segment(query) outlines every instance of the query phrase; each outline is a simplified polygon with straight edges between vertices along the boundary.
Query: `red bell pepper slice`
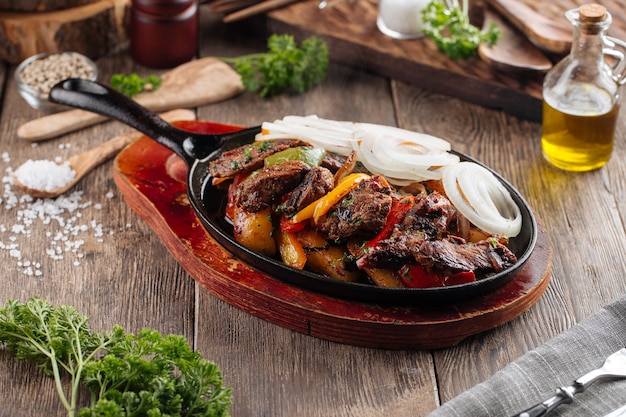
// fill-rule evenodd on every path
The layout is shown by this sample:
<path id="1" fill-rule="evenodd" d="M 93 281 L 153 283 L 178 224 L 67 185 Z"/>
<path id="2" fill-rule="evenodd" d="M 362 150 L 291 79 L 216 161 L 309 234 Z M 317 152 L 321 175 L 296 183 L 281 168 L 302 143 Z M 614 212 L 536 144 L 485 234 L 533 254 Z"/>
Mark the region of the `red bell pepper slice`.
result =
<path id="1" fill-rule="evenodd" d="M 404 285 L 411 288 L 429 288 L 450 286 L 473 282 L 476 280 L 475 275 L 473 271 L 464 271 L 448 275 L 443 275 L 430 271 L 422 265 L 416 264 L 407 264 L 398 271 L 399 276 Z"/>
<path id="2" fill-rule="evenodd" d="M 247 177 L 250 173 L 239 173 L 233 177 L 233 181 L 229 184 L 228 193 L 227 204 L 226 208 L 225 213 L 226 218 L 233 222 L 234 220 L 234 209 L 237 203 L 238 195 L 237 190 L 239 186 Z"/>
<path id="3" fill-rule="evenodd" d="M 444 277 L 444 286 L 450 286 L 463 284 L 476 281 L 475 273 L 472 271 L 463 271 Z"/>
<path id="4" fill-rule="evenodd" d="M 394 227 L 402 221 L 411 207 L 412 207 L 415 201 L 415 196 L 409 196 L 398 200 L 394 199 L 389 213 L 386 220 L 385 224 L 379 233 L 373 238 L 365 244 L 364 248 L 371 248 L 376 246 L 380 242 L 388 238 L 393 231 Z"/>
<path id="5" fill-rule="evenodd" d="M 304 229 L 309 224 L 309 220 L 304 220 L 297 223 L 293 223 L 290 219 L 284 216 L 281 216 L 279 222 L 279 226 L 283 231 L 291 233 L 296 233 Z"/>

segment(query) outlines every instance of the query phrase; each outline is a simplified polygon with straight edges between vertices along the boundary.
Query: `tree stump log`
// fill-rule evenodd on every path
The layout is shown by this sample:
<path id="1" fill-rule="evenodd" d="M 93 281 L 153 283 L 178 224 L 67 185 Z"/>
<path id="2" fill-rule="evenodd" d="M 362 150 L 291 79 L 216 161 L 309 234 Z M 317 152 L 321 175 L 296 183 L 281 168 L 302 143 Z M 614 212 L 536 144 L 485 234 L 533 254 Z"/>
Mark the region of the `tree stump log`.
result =
<path id="1" fill-rule="evenodd" d="M 130 0 L 21 0 L 19 5 L 6 6 L 7 0 L 0 0 L 0 10 L 5 10 L 9 8 L 31 9 L 35 11 L 0 11 L 0 59 L 13 64 L 17 63 L 30 56 L 45 52 L 75 51 L 95 59 L 126 46 Z M 61 4 L 73 6 L 65 7 Z"/>

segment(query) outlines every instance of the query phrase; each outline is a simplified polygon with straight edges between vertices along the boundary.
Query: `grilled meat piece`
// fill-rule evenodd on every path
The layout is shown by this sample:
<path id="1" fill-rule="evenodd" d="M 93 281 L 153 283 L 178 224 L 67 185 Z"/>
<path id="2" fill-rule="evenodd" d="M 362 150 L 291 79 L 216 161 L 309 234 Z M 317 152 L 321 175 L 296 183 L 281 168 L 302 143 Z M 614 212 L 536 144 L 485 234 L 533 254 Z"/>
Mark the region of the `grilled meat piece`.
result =
<path id="1" fill-rule="evenodd" d="M 380 176 L 374 176 L 369 179 L 363 181 L 330 210 L 325 219 L 318 224 L 317 228 L 328 236 L 332 240 L 342 239 L 357 234 L 366 234 L 372 236 L 379 232 L 384 225 L 392 204 L 391 194 L 392 190 L 386 181 Z"/>
<path id="2" fill-rule="evenodd" d="M 466 243 L 463 239 L 451 237 L 443 240 L 425 241 L 418 247 L 414 248 L 413 254 L 417 262 L 433 270 L 448 273 L 455 273 L 465 271 L 473 271 L 477 274 L 483 275 L 501 271 L 511 266 L 517 262 L 516 256 L 506 246 L 491 240 L 485 240 L 474 243 Z"/>
<path id="3" fill-rule="evenodd" d="M 333 189 L 334 185 L 334 176 L 328 169 L 321 167 L 312 167 L 305 175 L 303 180 L 290 194 L 286 202 L 281 205 L 281 211 L 289 217 L 316 200 L 322 197 Z"/>
<path id="4" fill-rule="evenodd" d="M 308 146 L 305 142 L 294 139 L 276 139 L 278 140 L 264 141 L 242 146 L 236 148 L 222 153 L 219 157 L 209 163 L 209 171 L 211 175 L 216 178 L 230 177 L 239 173 L 253 171 L 263 167 L 265 158 L 273 154 L 293 147 L 302 146 Z"/>
<path id="5" fill-rule="evenodd" d="M 414 205 L 409 211 L 402 222 L 394 233 L 418 232 L 425 235 L 425 239 L 440 239 L 448 235 L 452 224 L 456 222 L 458 214 L 457 210 L 447 198 L 438 192 L 433 192 L 427 195 L 421 195 L 416 201 Z"/>
<path id="6" fill-rule="evenodd" d="M 333 174 L 338 171 L 343 165 L 347 161 L 347 157 L 331 152 L 327 152 L 322 161 L 320 165 L 330 170 Z"/>
<path id="7" fill-rule="evenodd" d="M 368 249 L 356 263 L 361 267 L 396 268 L 411 260 L 414 258 L 413 249 L 418 247 L 426 240 L 437 240 L 448 236 L 450 228 L 454 225 L 458 216 L 458 212 L 447 198 L 438 192 L 433 192 L 427 195 L 417 195 L 415 204 L 409 210 L 402 221 L 396 226 L 388 239 L 383 240 L 373 247 Z"/>
<path id="8" fill-rule="evenodd" d="M 266 168 L 256 174 L 251 176 L 241 183 L 239 187 L 239 204 L 246 210 L 253 213 L 260 211 L 267 208 L 285 194 L 291 191 L 300 184 L 310 168 L 306 163 L 298 160 L 290 160 L 278 165 L 273 165 Z"/>

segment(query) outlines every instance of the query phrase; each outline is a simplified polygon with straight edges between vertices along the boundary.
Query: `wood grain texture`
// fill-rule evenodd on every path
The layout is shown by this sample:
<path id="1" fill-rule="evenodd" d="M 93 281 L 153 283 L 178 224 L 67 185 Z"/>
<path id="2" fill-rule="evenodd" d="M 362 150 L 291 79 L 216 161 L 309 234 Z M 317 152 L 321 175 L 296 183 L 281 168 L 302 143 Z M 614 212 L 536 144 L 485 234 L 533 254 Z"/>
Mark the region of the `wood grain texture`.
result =
<path id="1" fill-rule="evenodd" d="M 49 52 L 75 51 L 94 59 L 119 50 L 124 46 L 127 39 L 127 14 L 129 10 L 130 0 L 100 0 L 96 2 L 83 2 L 75 7 L 51 11 L 30 13 L 0 12 L 0 60 L 15 64 L 35 54 Z"/>
<path id="2" fill-rule="evenodd" d="M 25 12 L 40 12 L 66 9 L 93 3 L 100 0 L 22 0 L 18 1 L 10 0 L 0 0 L 0 11 Z"/>
<path id="3" fill-rule="evenodd" d="M 439 52 L 433 42 L 426 38 L 404 41 L 399 41 L 383 35 L 376 26 L 377 2 L 373 0 L 354 2 L 343 2 L 328 10 L 319 10 L 315 0 L 309 0 L 269 13 L 269 26 L 275 32 L 290 32 L 300 39 L 314 34 L 325 39 L 329 46 L 329 52 L 332 60 L 372 71 L 381 75 L 405 81 L 433 92 L 441 93 L 492 108 L 502 109 L 517 116 L 537 121 L 541 116 L 541 82 L 536 77 L 518 76 L 498 71 L 478 57 L 456 61 Z"/>
<path id="4" fill-rule="evenodd" d="M 561 0 L 549 2 L 539 2 L 535 0 L 486 0 L 519 29 L 535 44 L 545 50 L 559 54 L 566 54 L 570 51 L 573 27 L 564 15 L 567 10 L 574 9 L 589 2 L 578 0 Z M 613 22 L 607 34 L 625 40 L 626 38 L 626 5 L 620 0 L 608 0 L 600 3 L 612 14 Z"/>
<path id="5" fill-rule="evenodd" d="M 17 209 L 9 209 L 4 189 L 0 211 L 0 242 L 20 244 L 23 260 L 41 261 L 42 277 L 27 276 L 7 249 L 0 249 L 0 264 L 3 268 L 0 302 L 39 295 L 57 303 L 71 303 L 89 315 L 94 329 L 106 329 L 117 323 L 133 332 L 145 326 L 185 336 L 204 356 L 220 365 L 226 383 L 235 390 L 231 416 L 322 417 L 425 417 L 433 408 L 485 379 L 521 355 L 571 327 L 626 292 L 626 230 L 626 117 L 619 118 L 614 156 L 604 169 L 584 174 L 570 174 L 552 168 L 542 160 L 540 143 L 541 125 L 400 81 L 392 81 L 351 66 L 333 64 L 325 81 L 306 95 L 281 95 L 266 101 L 246 92 L 234 99 L 197 108 L 198 118 L 248 126 L 292 114 L 318 114 L 323 117 L 391 124 L 447 138 L 455 148 L 479 159 L 503 174 L 522 194 L 544 223 L 554 251 L 552 278 L 546 292 L 534 306 L 511 322 L 462 341 L 454 347 L 432 351 L 386 350 L 350 346 L 307 336 L 265 321 L 233 307 L 202 289 L 169 253 L 152 229 L 124 203 L 112 179 L 112 164 L 101 165 L 75 187 L 92 206 L 81 210 L 85 224 L 94 219 L 106 231 L 100 238 L 86 233 L 81 264 L 74 267 L 75 257 L 70 251 L 63 260 L 51 260 L 46 254 L 50 239 L 44 233 L 56 229 L 53 224 L 39 228 L 29 237 L 10 230 L 16 221 Z M 29 158 L 38 159 L 72 155 L 128 130 L 117 122 L 106 122 L 35 146 L 15 137 L 18 126 L 41 115 L 22 101 L 10 80 L 14 67 L 0 66 L 3 99 L 0 117 L 0 172 L 15 168 Z M 17 362 L 0 348 L 0 390 L 3 394 L 0 416 L 65 416 L 50 380 L 41 376 L 34 368 Z M 205 13 L 201 29 L 200 56 L 232 56 L 264 49 L 265 21 L 226 25 Z M 134 64 L 125 53 L 97 60 L 103 78 L 119 72 L 149 75 L 152 71 Z"/>

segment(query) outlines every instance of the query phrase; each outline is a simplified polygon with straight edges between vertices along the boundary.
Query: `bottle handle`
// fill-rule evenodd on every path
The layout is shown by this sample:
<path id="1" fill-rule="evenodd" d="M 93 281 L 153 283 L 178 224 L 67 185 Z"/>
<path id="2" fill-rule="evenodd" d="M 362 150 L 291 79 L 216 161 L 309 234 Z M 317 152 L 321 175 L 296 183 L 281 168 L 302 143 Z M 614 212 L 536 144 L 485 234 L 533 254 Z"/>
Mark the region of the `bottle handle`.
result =
<path id="1" fill-rule="evenodd" d="M 614 62 L 609 65 L 613 72 L 613 79 L 620 85 L 626 84 L 626 42 L 616 38 L 607 36 L 604 39 L 605 46 L 603 49 L 603 54 L 612 57 Z"/>

